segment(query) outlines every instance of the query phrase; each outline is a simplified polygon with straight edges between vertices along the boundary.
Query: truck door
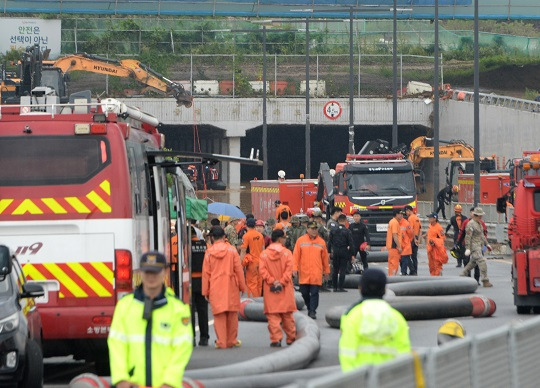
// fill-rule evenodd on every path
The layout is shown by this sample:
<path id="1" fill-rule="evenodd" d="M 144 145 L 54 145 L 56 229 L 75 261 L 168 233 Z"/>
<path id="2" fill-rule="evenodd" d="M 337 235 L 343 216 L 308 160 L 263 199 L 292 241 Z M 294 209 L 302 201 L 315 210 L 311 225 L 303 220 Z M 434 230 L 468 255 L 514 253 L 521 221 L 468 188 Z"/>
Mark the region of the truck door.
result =
<path id="1" fill-rule="evenodd" d="M 152 221 L 153 225 L 153 234 L 150 243 L 152 249 L 165 253 L 171 260 L 170 253 L 170 233 L 169 210 L 169 206 L 167 184 L 165 169 L 158 165 L 154 165 L 151 167 L 152 171 L 152 179 L 151 184 L 153 204 L 152 204 L 154 209 Z"/>
<path id="2" fill-rule="evenodd" d="M 170 211 L 171 219 L 176 222 L 177 240 L 177 252 L 176 259 L 171 255 L 176 262 L 171 267 L 171 284 L 176 294 L 182 300 L 187 304 L 189 301 L 190 270 L 191 267 L 190 258 L 190 242 L 188 226 L 186 219 L 186 211 L 184 187 L 181 180 L 177 174 L 171 174 L 172 179 Z"/>

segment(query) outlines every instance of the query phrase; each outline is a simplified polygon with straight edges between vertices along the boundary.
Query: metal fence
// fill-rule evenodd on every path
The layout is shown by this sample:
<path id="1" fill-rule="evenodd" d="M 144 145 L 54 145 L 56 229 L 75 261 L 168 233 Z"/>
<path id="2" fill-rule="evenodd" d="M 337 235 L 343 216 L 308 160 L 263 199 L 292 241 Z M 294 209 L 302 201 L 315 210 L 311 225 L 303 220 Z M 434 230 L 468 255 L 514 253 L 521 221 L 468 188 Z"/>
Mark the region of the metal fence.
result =
<path id="1" fill-rule="evenodd" d="M 367 366 L 347 373 L 337 372 L 327 376 L 290 385 L 287 387 L 306 388 L 417 388 L 421 387 L 432 388 L 500 388 L 536 388 L 540 379 L 540 369 L 537 364 L 537 354 L 540 347 L 540 317 L 523 322 L 516 321 L 509 325 L 469 338 L 454 341 L 440 347 L 421 351 L 414 355 L 405 355 L 383 364 Z"/>
<path id="2" fill-rule="evenodd" d="M 532 112 L 540 112 L 540 101 L 534 101 L 492 94 L 479 93 L 479 103 L 483 104 L 509 108 L 514 109 Z M 474 102 L 474 92 L 470 91 L 459 91 L 455 90 L 452 95 L 452 99 L 469 102 Z"/>
<path id="3" fill-rule="evenodd" d="M 168 78 L 180 82 L 195 95 L 214 95 L 236 97 L 256 97 L 262 95 L 263 61 L 262 55 L 181 54 L 167 67 Z M 317 97 L 349 97 L 349 84 L 353 84 L 354 97 L 377 97 L 392 95 L 392 55 L 354 55 L 352 81 L 349 72 L 349 54 L 334 55 L 320 54 L 310 56 L 309 64 L 310 80 L 310 92 Z M 266 68 L 267 90 L 269 97 L 292 96 L 305 96 L 306 60 L 305 55 L 268 55 Z M 433 57 L 425 56 L 398 54 L 398 88 L 405 89 L 409 81 L 433 82 Z M 81 88 L 87 87 L 85 79 L 91 79 L 93 83 L 90 88 L 96 93 L 107 90 L 115 94 L 122 93 L 127 87 L 140 88 L 134 81 L 102 76 L 100 78 L 78 75 L 77 86 Z M 200 88 L 195 84 L 201 81 L 213 84 L 211 88 Z M 441 84 L 444 80 L 444 65 L 441 58 Z M 259 88 L 252 85 L 259 82 Z"/>

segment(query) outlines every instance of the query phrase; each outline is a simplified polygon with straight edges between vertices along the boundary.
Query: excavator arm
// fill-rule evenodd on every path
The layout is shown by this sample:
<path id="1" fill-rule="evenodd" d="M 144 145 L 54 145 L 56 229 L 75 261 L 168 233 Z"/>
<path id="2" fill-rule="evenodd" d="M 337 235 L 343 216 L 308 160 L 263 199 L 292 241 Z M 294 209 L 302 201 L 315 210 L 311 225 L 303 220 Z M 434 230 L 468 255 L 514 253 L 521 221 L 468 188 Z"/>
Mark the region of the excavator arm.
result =
<path id="1" fill-rule="evenodd" d="M 125 59 L 119 61 L 97 56 L 86 54 L 76 54 L 61 58 L 53 62 L 50 61 L 43 64 L 49 67 L 59 68 L 64 74 L 73 71 L 83 71 L 120 77 L 125 78 L 131 78 L 153 89 L 165 94 L 172 94 L 176 100 L 178 105 L 183 105 L 188 108 L 192 105 L 193 99 L 192 94 L 185 90 L 183 86 L 170 80 L 136 60 L 130 59 Z"/>
<path id="2" fill-rule="evenodd" d="M 474 148 L 465 142 L 459 140 L 445 141 L 441 140 L 440 143 L 443 143 L 439 147 L 439 157 L 452 159 L 463 158 L 474 158 Z M 418 168 L 422 160 L 426 158 L 434 158 L 434 152 L 433 139 L 422 136 L 412 140 L 408 157 L 416 168 Z"/>

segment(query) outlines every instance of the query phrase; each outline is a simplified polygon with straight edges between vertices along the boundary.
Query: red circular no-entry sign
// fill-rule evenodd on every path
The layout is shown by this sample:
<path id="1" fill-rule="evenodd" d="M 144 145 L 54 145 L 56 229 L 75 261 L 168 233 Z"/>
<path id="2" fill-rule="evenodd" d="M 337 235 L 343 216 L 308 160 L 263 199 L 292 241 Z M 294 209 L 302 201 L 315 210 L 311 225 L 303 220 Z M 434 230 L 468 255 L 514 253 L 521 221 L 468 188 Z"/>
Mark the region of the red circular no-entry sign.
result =
<path id="1" fill-rule="evenodd" d="M 327 102 L 324 106 L 323 110 L 324 114 L 327 118 L 331 120 L 335 120 L 339 118 L 342 113 L 342 108 L 338 101 L 332 100 Z"/>

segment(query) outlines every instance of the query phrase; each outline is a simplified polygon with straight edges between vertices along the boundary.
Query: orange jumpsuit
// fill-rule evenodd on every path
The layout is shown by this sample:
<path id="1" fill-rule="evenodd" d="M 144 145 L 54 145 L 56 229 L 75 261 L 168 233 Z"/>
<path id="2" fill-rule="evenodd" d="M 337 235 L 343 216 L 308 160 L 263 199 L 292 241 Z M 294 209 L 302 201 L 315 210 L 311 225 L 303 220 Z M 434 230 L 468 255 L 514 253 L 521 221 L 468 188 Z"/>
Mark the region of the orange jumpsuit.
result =
<path id="1" fill-rule="evenodd" d="M 406 256 L 412 254 L 412 247 L 411 243 L 414 235 L 413 233 L 413 229 L 411 225 L 407 219 L 403 218 L 400 222 L 401 236 L 401 245 L 402 249 L 401 256 Z"/>
<path id="2" fill-rule="evenodd" d="M 393 234 L 397 233 L 398 237 L 398 241 L 402 241 L 401 232 L 401 228 L 398 220 L 394 217 L 389 221 L 386 240 L 386 247 L 388 251 L 388 276 L 395 276 L 398 272 L 401 255 L 397 248 L 393 238 Z"/>
<path id="3" fill-rule="evenodd" d="M 262 294 L 262 279 L 259 273 L 259 260 L 261 252 L 264 250 L 264 239 L 263 235 L 252 228 L 249 228 L 247 232 L 244 234 L 241 249 L 246 249 L 246 253 L 242 260 L 242 264 L 246 269 L 246 282 L 248 290 L 248 297 L 260 297 Z"/>
<path id="4" fill-rule="evenodd" d="M 290 207 L 288 205 L 280 204 L 276 209 L 276 220 L 280 221 L 281 219 L 281 213 L 284 211 L 288 212 L 290 218 L 292 215 Z"/>
<path id="5" fill-rule="evenodd" d="M 323 273 L 329 275 L 330 271 L 328 253 L 325 241 L 319 235 L 313 240 L 307 233 L 299 238 L 296 243 L 293 255 L 294 261 L 293 271 L 298 271 L 299 284 L 322 285 L 322 281 Z"/>
<path id="6" fill-rule="evenodd" d="M 427 239 L 426 244 L 427 250 L 429 271 L 431 276 L 442 276 L 442 266 L 448 261 L 448 258 L 444 244 L 445 236 L 442 226 L 437 222 L 434 224 L 429 226 L 427 233 Z M 432 241 L 433 245 L 429 243 Z"/>
<path id="7" fill-rule="evenodd" d="M 238 342 L 237 338 L 238 328 L 238 312 L 240 309 L 240 291 L 246 292 L 247 288 L 244 280 L 242 268 L 237 250 L 222 239 L 216 241 L 206 252 L 203 264 L 202 283 L 202 294 L 208 298 L 214 318 L 214 326 L 217 338 L 216 346 L 220 348 L 234 347 Z"/>
<path id="8" fill-rule="evenodd" d="M 280 229 L 286 231 L 289 227 L 290 229 L 291 224 L 289 222 L 285 221 L 286 222 L 280 221 L 282 222 L 279 222 L 275 225 L 274 230 Z"/>
<path id="9" fill-rule="evenodd" d="M 286 342 L 289 344 L 295 341 L 296 335 L 296 330 L 295 321 L 293 317 L 293 312 L 297 310 L 294 294 L 294 288 L 292 282 L 293 260 L 291 252 L 280 243 L 271 243 L 267 249 L 263 251 L 260 257 L 260 273 L 263 280 L 264 294 L 264 311 L 267 317 L 271 342 L 281 342 L 283 336 L 281 328 L 281 324 L 287 336 Z M 276 280 L 280 282 L 283 287 L 282 291 L 276 293 L 271 291 L 270 288 Z"/>

